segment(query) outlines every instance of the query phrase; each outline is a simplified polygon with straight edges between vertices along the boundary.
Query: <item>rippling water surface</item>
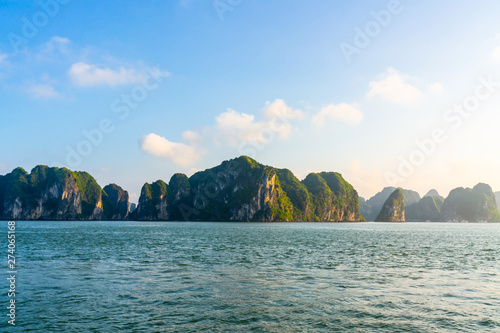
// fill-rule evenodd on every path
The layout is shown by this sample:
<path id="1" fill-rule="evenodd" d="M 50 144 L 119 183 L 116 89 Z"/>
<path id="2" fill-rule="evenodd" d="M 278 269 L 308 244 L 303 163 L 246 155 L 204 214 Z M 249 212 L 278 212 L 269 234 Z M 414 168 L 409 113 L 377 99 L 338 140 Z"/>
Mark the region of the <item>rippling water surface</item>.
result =
<path id="1" fill-rule="evenodd" d="M 447 332 L 500 331 L 500 224 L 450 224 L 418 223 L 388 224 L 370 223 L 348 224 L 293 223 L 287 224 L 106 222 L 21 222 L 17 223 L 17 330 L 84 332 L 140 331 L 163 332 L 329 332 L 333 331 L 386 332 Z M 5 255 L 0 276 L 6 282 L 7 242 L 4 236 Z M 7 306 L 7 281 L 0 299 Z M 6 327 L 7 313 L 4 309 L 0 330 Z M 6 235 L 7 223 L 2 221 L 2 233 Z"/>

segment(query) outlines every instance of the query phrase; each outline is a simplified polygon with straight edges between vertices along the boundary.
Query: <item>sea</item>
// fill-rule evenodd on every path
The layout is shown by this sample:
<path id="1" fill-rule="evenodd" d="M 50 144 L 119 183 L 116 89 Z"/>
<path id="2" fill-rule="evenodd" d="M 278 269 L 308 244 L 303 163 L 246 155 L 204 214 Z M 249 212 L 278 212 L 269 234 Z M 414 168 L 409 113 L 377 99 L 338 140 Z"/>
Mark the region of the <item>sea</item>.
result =
<path id="1" fill-rule="evenodd" d="M 15 265 L 8 268 L 8 221 L 1 221 L 0 265 L 0 331 L 5 332 L 347 332 L 500 332 L 500 224 L 470 223 L 242 223 L 192 222 L 92 222 L 15 221 Z M 10 302 L 15 297 L 15 325 L 9 324 Z M 14 297 L 9 297 L 10 276 L 15 276 Z"/>

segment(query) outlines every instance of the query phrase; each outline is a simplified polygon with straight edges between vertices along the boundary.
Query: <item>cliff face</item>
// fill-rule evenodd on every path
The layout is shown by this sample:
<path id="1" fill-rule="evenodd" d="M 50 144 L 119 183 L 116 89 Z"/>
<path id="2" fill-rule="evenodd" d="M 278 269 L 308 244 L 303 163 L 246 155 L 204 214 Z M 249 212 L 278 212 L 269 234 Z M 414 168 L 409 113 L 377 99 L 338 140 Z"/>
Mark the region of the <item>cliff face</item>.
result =
<path id="1" fill-rule="evenodd" d="M 0 219 L 51 220 L 155 220 L 258 221 L 360 221 L 358 194 L 351 185 L 344 180 L 340 174 L 332 172 L 311 173 L 303 182 L 299 181 L 290 170 L 275 168 L 261 164 L 250 158 L 242 156 L 210 169 L 196 173 L 190 178 L 182 174 L 173 175 L 168 184 L 161 180 L 143 185 L 137 208 L 130 213 L 128 192 L 115 184 L 111 184 L 102 189 L 90 174 L 83 172 L 74 172 L 64 168 L 51 168 L 44 166 L 38 166 L 29 173 L 20 168 L 4 176 L 0 176 Z"/>
<path id="2" fill-rule="evenodd" d="M 185 216 L 186 216 L 190 213 L 191 197 L 190 195 L 191 189 L 188 176 L 178 173 L 172 176 L 169 182 L 168 187 L 167 199 L 168 213 L 170 220 L 186 220 Z"/>
<path id="3" fill-rule="evenodd" d="M 492 222 L 500 222 L 500 214 L 497 208 L 495 196 L 490 186 L 486 184 L 479 183 L 473 188 L 457 188 L 451 191 L 449 195 L 444 202 L 439 219 L 441 221 L 460 221 L 477 222 L 481 221 Z"/>
<path id="4" fill-rule="evenodd" d="M 124 190 L 119 186 L 115 184 L 111 184 L 103 187 L 103 203 L 104 211 L 103 218 L 110 220 L 124 220 L 128 217 L 129 211 L 129 197 L 128 192 Z"/>
<path id="5" fill-rule="evenodd" d="M 364 199 L 360 200 L 360 213 L 365 217 L 367 221 L 373 221 L 377 217 L 381 210 L 385 202 L 389 197 L 396 189 L 395 187 L 385 187 L 382 191 L 378 193 L 368 200 L 365 201 Z M 410 190 L 402 189 L 404 197 L 405 205 L 407 206 L 411 205 L 420 201 L 420 196 L 417 192 Z"/>
<path id="6" fill-rule="evenodd" d="M 5 176 L 0 176 L 0 220 L 102 220 L 170 220 L 246 221 L 361 221 L 360 208 L 366 215 L 367 220 L 388 221 L 441 221 L 500 222 L 500 214 L 497 208 L 499 193 L 493 193 L 489 184 L 479 184 L 472 188 L 458 188 L 451 191 L 446 201 L 434 190 L 429 191 L 421 201 L 417 192 L 387 187 L 368 201 L 358 197 L 357 191 L 336 172 L 311 173 L 303 181 L 299 181 L 290 170 L 265 166 L 246 156 L 242 156 L 210 169 L 196 173 L 190 178 L 183 174 L 174 174 L 168 184 L 160 180 L 143 186 L 137 208 L 130 213 L 128 193 L 116 184 L 111 184 L 102 189 L 91 175 L 85 172 L 76 172 L 63 168 L 50 168 L 46 166 L 37 166 L 29 173 L 19 167 Z M 373 214 L 380 212 L 375 219 Z"/>
<path id="7" fill-rule="evenodd" d="M 219 166 L 194 174 L 189 180 L 191 189 L 192 205 L 193 209 L 190 213 L 194 219 L 232 221 L 291 221 L 293 217 L 293 208 L 289 199 L 284 192 L 277 177 L 276 169 L 262 165 L 247 157 L 242 157 L 229 161 L 225 161 Z"/>
<path id="8" fill-rule="evenodd" d="M 358 221 L 360 217 L 359 214 L 359 201 L 357 193 L 352 186 L 345 181 L 340 174 L 332 172 L 323 172 L 318 174 L 314 173 L 310 174 L 302 181 L 311 195 L 314 209 L 314 214 L 310 219 L 316 221 Z"/>
<path id="9" fill-rule="evenodd" d="M 380 213 L 375 220 L 377 222 L 405 222 L 405 204 L 403 192 L 401 189 L 396 189 L 389 197 L 384 204 L 382 208 Z"/>
<path id="10" fill-rule="evenodd" d="M 357 192 L 339 174 L 331 173 L 311 174 L 308 178 L 318 178 L 325 187 L 326 194 L 320 193 L 313 193 L 308 190 L 308 182 L 300 182 L 288 169 L 278 169 L 260 164 L 245 156 L 224 162 L 218 166 L 195 174 L 189 178 L 180 174 L 174 175 L 168 184 L 161 185 L 165 190 L 154 193 L 143 188 L 137 210 L 136 219 L 198 220 L 217 221 L 356 221 L 360 218 Z"/>
<path id="11" fill-rule="evenodd" d="M 146 183 L 142 188 L 137 208 L 132 216 L 132 218 L 139 220 L 168 220 L 169 216 L 167 209 L 167 189 L 168 185 L 164 182 L 159 180 L 151 184 Z"/>
<path id="12" fill-rule="evenodd" d="M 17 168 L 10 173 L 0 178 L 0 219 L 16 219 L 35 220 L 40 219 L 63 220 L 94 220 L 101 219 L 103 211 L 102 198 L 102 190 L 91 175 L 84 172 L 73 172 L 64 168 L 50 168 L 46 166 L 37 166 L 29 174 L 21 168 Z"/>

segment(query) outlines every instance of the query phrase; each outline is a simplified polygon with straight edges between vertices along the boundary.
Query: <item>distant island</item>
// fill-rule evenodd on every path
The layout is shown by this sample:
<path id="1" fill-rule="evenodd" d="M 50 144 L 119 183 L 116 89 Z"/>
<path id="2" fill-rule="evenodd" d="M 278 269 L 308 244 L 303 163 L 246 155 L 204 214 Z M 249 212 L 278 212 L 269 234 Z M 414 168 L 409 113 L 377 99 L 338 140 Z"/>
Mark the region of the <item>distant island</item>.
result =
<path id="1" fill-rule="evenodd" d="M 451 191 L 446 199 L 440 195 L 436 190 L 430 190 L 422 199 L 416 191 L 391 187 L 387 187 L 368 200 L 360 198 L 360 214 L 370 221 L 411 222 L 500 222 L 500 214 L 497 208 L 500 201 L 500 192 L 493 193 L 491 188 L 488 184 L 479 183 L 473 188 L 457 188 Z"/>
<path id="2" fill-rule="evenodd" d="M 198 172 L 189 177 L 183 174 L 173 174 L 168 184 L 161 180 L 143 185 L 136 210 L 130 208 L 128 192 L 115 184 L 110 184 L 102 188 L 89 173 L 38 165 L 29 174 L 23 168 L 16 168 L 10 173 L 0 177 L 0 220 L 95 220 L 182 221 L 228 221 L 281 222 L 303 221 L 312 222 L 345 222 L 374 221 L 402 222 L 409 221 L 441 221 L 500 222 L 500 214 L 496 206 L 500 195 L 496 196 L 489 185 L 480 183 L 473 188 L 457 188 L 445 199 L 432 189 L 423 199 L 414 191 L 388 187 L 368 200 L 359 197 L 357 191 L 339 173 L 333 172 L 310 173 L 304 180 L 299 181 L 290 170 L 263 165 L 245 155 L 222 163 L 213 168 Z"/>

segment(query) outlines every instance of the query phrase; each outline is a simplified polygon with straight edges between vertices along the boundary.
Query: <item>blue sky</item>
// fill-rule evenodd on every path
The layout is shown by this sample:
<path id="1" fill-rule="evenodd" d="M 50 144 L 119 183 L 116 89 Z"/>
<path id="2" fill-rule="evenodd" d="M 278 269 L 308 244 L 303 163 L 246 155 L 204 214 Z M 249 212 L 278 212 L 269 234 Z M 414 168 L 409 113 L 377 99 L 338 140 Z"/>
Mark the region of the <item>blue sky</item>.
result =
<path id="1" fill-rule="evenodd" d="M 0 136 L 0 175 L 20 166 L 30 171 L 37 163 L 91 172 L 102 186 L 114 182 L 127 189 L 135 202 L 144 183 L 161 179 L 168 181 L 175 172 L 193 173 L 219 164 L 223 160 L 246 154 L 267 165 L 289 168 L 301 179 L 313 171 L 339 171 L 364 196 L 369 198 L 385 186 L 394 185 L 419 191 L 421 195 L 433 187 L 444 195 L 457 186 L 472 186 L 481 181 L 500 191 L 499 125 L 500 115 L 500 4 L 496 1 L 378 1 L 282 1 L 230 0 L 111 1 L 91 4 L 75 0 L 47 0 L 30 2 L 3 1 L 0 7 L 0 102 L 2 116 Z"/>

